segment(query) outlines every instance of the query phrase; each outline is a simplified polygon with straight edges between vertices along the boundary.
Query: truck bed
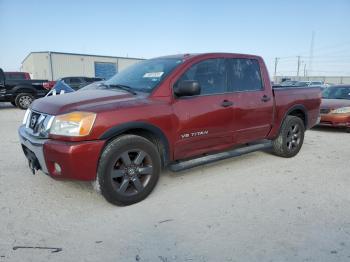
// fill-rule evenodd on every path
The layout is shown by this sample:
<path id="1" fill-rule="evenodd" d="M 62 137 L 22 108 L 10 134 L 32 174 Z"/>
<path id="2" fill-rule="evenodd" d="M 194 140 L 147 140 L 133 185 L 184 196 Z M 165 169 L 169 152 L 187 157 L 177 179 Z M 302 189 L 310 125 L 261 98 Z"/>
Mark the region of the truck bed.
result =
<path id="1" fill-rule="evenodd" d="M 319 109 L 321 101 L 321 89 L 318 87 L 297 87 L 293 86 L 289 87 L 278 87 L 274 86 L 273 89 L 275 108 L 274 122 L 273 127 L 270 133 L 270 136 L 276 136 L 278 132 L 280 125 L 287 114 L 293 110 L 300 110 L 307 113 L 305 121 L 307 130 L 316 125 L 319 117 Z"/>

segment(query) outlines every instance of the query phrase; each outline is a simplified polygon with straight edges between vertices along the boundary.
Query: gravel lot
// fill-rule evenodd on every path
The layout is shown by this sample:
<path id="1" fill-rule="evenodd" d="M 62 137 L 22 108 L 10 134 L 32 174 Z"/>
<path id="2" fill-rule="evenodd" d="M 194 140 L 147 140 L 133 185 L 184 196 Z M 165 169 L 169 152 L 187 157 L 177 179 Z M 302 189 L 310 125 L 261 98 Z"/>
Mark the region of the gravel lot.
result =
<path id="1" fill-rule="evenodd" d="M 67 181 L 56 181 L 40 172 L 35 176 L 31 175 L 19 145 L 17 134 L 24 112 L 14 108 L 9 104 L 1 103 L 0 108 L 0 135 L 1 139 L 0 154 L 0 261 L 168 261 L 350 261 L 350 134 L 338 130 L 319 128 L 307 132 L 302 150 L 294 159 L 283 159 L 264 152 L 259 152 L 179 173 L 165 172 L 154 192 L 143 202 L 127 207 L 116 207 L 109 204 L 93 190 L 90 183 Z M 60 252 L 53 253 L 44 249 L 13 249 L 14 246 L 34 246 L 63 248 Z"/>

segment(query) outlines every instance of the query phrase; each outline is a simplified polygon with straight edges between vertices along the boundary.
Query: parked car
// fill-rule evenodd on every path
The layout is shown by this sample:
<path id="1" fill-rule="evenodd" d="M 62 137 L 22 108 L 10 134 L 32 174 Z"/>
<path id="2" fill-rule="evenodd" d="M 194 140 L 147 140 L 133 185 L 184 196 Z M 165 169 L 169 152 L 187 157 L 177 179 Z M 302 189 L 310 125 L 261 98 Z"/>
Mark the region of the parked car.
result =
<path id="1" fill-rule="evenodd" d="M 300 87 L 326 87 L 327 85 L 322 81 L 299 81 L 294 84 L 294 85 Z"/>
<path id="2" fill-rule="evenodd" d="M 8 79 L 0 67 L 0 102 L 9 102 L 13 105 L 21 109 L 27 109 L 31 104 L 34 99 L 38 98 L 43 97 L 50 91 L 43 87 L 43 84 L 48 80 L 36 80 Z"/>
<path id="3" fill-rule="evenodd" d="M 287 80 L 282 82 L 281 81 L 280 86 L 295 86 L 298 81 L 291 80 Z"/>
<path id="4" fill-rule="evenodd" d="M 173 171 L 178 171 L 226 158 L 271 147 L 276 155 L 287 158 L 295 156 L 301 148 L 304 140 L 304 131 L 314 126 L 319 121 L 319 108 L 321 101 L 320 88 L 280 88 L 272 89 L 268 73 L 263 59 L 259 56 L 217 53 L 208 54 L 179 55 L 156 58 L 142 61 L 129 67 L 103 83 L 86 86 L 77 92 L 53 97 L 48 97 L 35 101 L 25 115 L 19 134 L 23 150 L 32 172 L 39 169 L 53 177 L 61 179 L 96 180 L 104 197 L 111 203 L 119 205 L 129 205 L 145 199 L 151 192 L 157 183 L 161 170 L 166 167 Z"/>
<path id="5" fill-rule="evenodd" d="M 103 78 L 95 77 L 75 77 L 71 76 L 73 77 L 67 77 L 61 78 L 56 81 L 49 81 L 46 85 L 47 88 L 51 88 L 55 85 L 57 81 L 63 81 L 75 90 L 77 90 L 81 88 L 94 82 L 102 81 L 104 80 Z"/>
<path id="6" fill-rule="evenodd" d="M 67 84 L 62 80 L 58 80 L 47 95 L 45 96 L 53 96 L 63 94 L 74 92 L 76 91 L 73 89 Z"/>
<path id="7" fill-rule="evenodd" d="M 347 131 L 350 132 L 350 85 L 339 85 L 333 86 L 328 88 L 323 91 L 322 96 L 322 102 L 320 111 L 321 115 L 320 125 L 324 126 L 341 127 L 346 128 Z"/>

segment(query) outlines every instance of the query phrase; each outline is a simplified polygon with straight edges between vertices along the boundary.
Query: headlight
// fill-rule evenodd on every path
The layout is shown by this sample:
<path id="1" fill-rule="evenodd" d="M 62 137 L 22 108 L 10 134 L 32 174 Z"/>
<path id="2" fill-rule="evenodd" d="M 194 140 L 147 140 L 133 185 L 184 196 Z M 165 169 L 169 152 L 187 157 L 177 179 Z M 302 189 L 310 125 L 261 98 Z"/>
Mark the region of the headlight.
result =
<path id="1" fill-rule="evenodd" d="M 28 118 L 30 114 L 30 109 L 27 109 L 24 116 L 22 123 L 24 126 L 27 122 Z"/>
<path id="2" fill-rule="evenodd" d="M 350 113 L 350 107 L 344 107 L 340 108 L 334 110 L 333 109 L 331 113 L 340 114 Z"/>
<path id="3" fill-rule="evenodd" d="M 96 117 L 96 113 L 82 112 L 74 112 L 62 115 L 54 117 L 50 130 L 50 134 L 54 135 L 69 136 L 78 137 L 85 136 L 89 135 L 93 125 Z"/>

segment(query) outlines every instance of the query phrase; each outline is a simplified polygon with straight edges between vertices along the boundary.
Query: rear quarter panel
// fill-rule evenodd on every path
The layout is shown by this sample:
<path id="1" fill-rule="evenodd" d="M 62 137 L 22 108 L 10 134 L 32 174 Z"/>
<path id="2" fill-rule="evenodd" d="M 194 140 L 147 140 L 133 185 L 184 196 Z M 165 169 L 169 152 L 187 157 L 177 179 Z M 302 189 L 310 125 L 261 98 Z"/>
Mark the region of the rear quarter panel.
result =
<path id="1" fill-rule="evenodd" d="M 313 88 L 308 87 L 308 88 L 273 88 L 275 103 L 275 112 L 274 123 L 268 138 L 273 138 L 277 136 L 280 128 L 286 116 L 292 111 L 296 109 L 301 109 L 306 113 L 307 129 L 312 128 L 317 122 L 319 115 L 321 100 L 321 90 L 317 87 Z"/>

